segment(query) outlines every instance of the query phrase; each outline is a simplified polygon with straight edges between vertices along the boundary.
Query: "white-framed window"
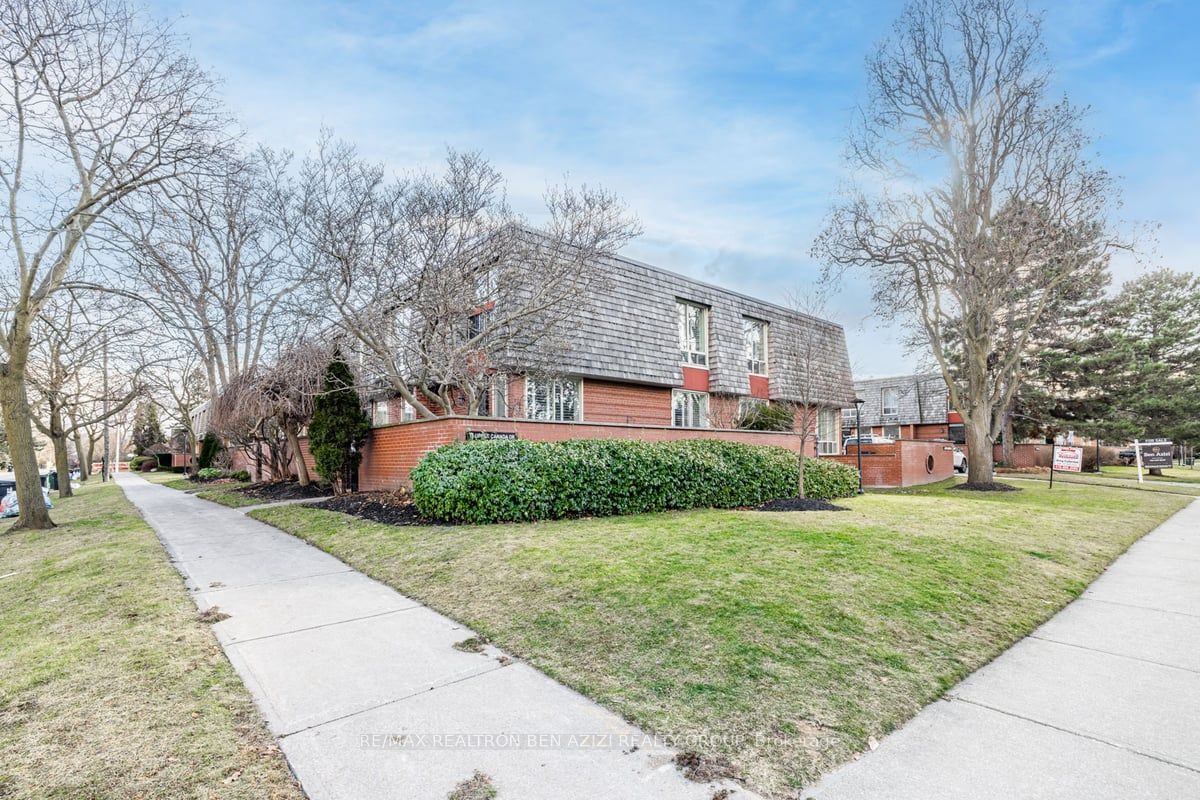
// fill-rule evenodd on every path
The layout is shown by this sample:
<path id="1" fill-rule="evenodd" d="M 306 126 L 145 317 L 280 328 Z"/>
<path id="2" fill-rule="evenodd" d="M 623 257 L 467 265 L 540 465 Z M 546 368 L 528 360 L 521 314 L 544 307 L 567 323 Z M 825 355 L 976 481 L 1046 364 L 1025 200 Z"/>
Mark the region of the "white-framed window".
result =
<path id="1" fill-rule="evenodd" d="M 550 421 L 576 421 L 580 420 L 581 402 L 581 385 L 578 379 L 539 379 L 527 376 L 525 404 L 527 419 Z"/>
<path id="2" fill-rule="evenodd" d="M 899 393 L 897 388 L 893 387 L 885 387 L 881 389 L 881 402 L 882 414 L 886 416 L 899 414 Z"/>
<path id="3" fill-rule="evenodd" d="M 743 317 L 743 326 L 747 365 L 748 372 L 757 375 L 766 375 L 768 367 L 768 322 L 751 318 Z"/>
<path id="4" fill-rule="evenodd" d="M 475 274 L 475 298 L 478 303 L 482 304 L 495 300 L 498 289 L 498 268 L 494 266 L 479 267 Z"/>
<path id="5" fill-rule="evenodd" d="M 748 397 L 743 397 L 739 399 L 738 410 L 738 414 L 739 418 L 745 418 L 752 410 L 763 407 L 768 405 L 768 401 L 762 398 Z"/>
<path id="6" fill-rule="evenodd" d="M 708 393 L 679 390 L 673 390 L 672 395 L 673 410 L 672 415 L 672 425 L 676 427 L 688 427 L 703 428 L 708 427 Z"/>
<path id="7" fill-rule="evenodd" d="M 843 425 L 848 424 L 853 425 L 856 420 L 856 409 L 852 407 L 848 408 L 842 408 L 841 413 Z"/>
<path id="8" fill-rule="evenodd" d="M 399 401 L 401 410 L 400 417 L 400 422 L 406 422 L 415 421 L 417 415 L 414 406 L 408 401 L 402 398 Z"/>
<path id="9" fill-rule="evenodd" d="M 839 450 L 839 440 L 840 423 L 838 409 L 822 407 L 818 413 L 817 436 L 818 454 L 836 454 Z"/>
<path id="10" fill-rule="evenodd" d="M 677 301 L 679 340 L 681 355 L 681 363 L 694 366 L 708 366 L 708 309 L 700 305 L 684 301 Z"/>
<path id="11" fill-rule="evenodd" d="M 500 418 L 505 418 L 509 416 L 508 387 L 509 380 L 507 374 L 497 373 L 491 377 L 490 384 L 479 392 L 478 415 L 483 416 L 488 416 Z"/>
<path id="12" fill-rule="evenodd" d="M 390 405 L 388 400 L 377 400 L 372 402 L 372 425 L 376 427 L 384 426 L 390 424 Z"/>

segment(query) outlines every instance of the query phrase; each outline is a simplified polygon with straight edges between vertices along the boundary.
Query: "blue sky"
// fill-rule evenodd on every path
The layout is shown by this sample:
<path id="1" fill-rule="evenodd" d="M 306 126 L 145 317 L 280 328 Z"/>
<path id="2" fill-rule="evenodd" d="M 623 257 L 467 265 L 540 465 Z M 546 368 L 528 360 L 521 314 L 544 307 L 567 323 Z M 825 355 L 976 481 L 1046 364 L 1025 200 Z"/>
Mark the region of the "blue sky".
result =
<path id="1" fill-rule="evenodd" d="M 506 173 L 511 203 L 535 218 L 544 187 L 563 179 L 603 185 L 624 197 L 646 230 L 625 254 L 768 299 L 781 300 L 819 277 L 807 251 L 845 171 L 841 158 L 845 130 L 863 89 L 863 59 L 901 9 L 901 0 L 838 0 L 834 2 L 592 3 L 561 2 L 405 3 L 296 0 L 151 0 L 152 10 L 177 20 L 199 61 L 223 79 L 225 97 L 254 141 L 304 152 L 324 124 L 397 171 L 436 166 L 447 146 L 481 151 Z M 1125 258 L 1114 269 L 1119 280 L 1158 264 L 1200 272 L 1200 3 L 1190 0 L 1053 0 L 1047 3 L 1046 39 L 1058 69 L 1058 90 L 1091 109 L 1101 163 L 1123 178 L 1123 220 L 1159 224 L 1156 243 L 1139 263 Z M 920 362 L 870 316 L 869 287 L 858 279 L 845 283 L 827 314 L 845 325 L 856 376 L 897 374 Z"/>

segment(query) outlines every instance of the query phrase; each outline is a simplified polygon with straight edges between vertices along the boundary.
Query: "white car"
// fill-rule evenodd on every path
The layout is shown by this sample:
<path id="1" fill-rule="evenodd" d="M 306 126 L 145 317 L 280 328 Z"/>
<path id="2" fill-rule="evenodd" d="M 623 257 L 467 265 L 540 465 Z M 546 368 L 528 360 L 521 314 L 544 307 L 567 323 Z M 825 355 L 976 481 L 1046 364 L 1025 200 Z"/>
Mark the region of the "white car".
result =
<path id="1" fill-rule="evenodd" d="M 967 471 L 967 458 L 963 450 L 958 447 L 953 447 L 953 466 L 955 471 L 961 474 L 965 474 Z"/>

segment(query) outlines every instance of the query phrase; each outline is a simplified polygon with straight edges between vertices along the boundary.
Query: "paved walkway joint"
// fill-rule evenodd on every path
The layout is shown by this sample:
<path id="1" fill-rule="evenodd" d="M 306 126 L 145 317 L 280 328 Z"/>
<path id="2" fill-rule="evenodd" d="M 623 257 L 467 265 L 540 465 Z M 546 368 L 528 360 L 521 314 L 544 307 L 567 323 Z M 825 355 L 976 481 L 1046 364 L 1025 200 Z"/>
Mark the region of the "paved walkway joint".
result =
<path id="1" fill-rule="evenodd" d="M 539 800 L 709 800 L 719 785 L 690 783 L 672 764 L 673 752 L 596 704 L 489 645 L 482 653 L 461 652 L 452 645 L 475 635 L 472 631 L 348 567 L 332 556 L 235 510 L 120 472 L 116 480 L 157 533 L 202 612 L 215 606 L 230 617 L 214 624 L 214 632 L 257 703 L 311 800 L 440 800 L 477 770 L 491 776 L 500 799 Z M 754 795 L 733 786 L 736 799 Z"/>

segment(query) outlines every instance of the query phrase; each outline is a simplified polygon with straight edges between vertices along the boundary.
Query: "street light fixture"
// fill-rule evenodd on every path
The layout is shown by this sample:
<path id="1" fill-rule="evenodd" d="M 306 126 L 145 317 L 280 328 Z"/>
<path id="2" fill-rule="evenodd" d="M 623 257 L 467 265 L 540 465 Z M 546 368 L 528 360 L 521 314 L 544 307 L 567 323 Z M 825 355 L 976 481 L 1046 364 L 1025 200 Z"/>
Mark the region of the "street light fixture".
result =
<path id="1" fill-rule="evenodd" d="M 860 398 L 855 398 L 854 403 L 856 410 L 856 426 L 855 433 L 858 471 L 858 494 L 864 494 L 862 471 L 861 430 L 861 408 L 865 401 Z"/>

